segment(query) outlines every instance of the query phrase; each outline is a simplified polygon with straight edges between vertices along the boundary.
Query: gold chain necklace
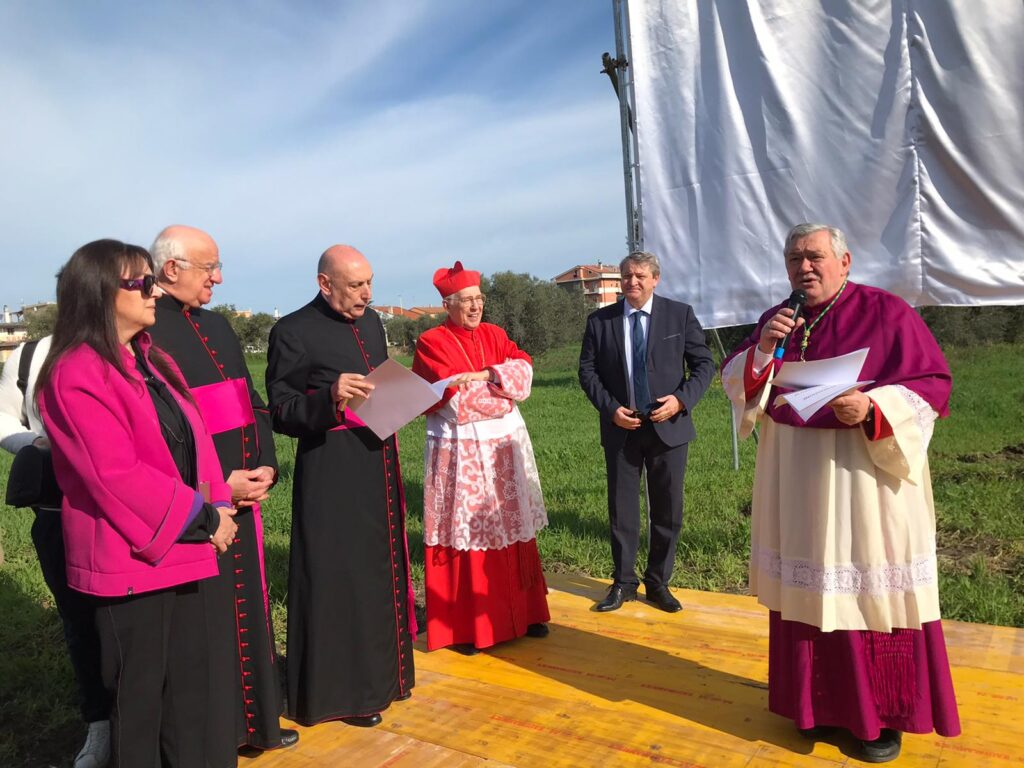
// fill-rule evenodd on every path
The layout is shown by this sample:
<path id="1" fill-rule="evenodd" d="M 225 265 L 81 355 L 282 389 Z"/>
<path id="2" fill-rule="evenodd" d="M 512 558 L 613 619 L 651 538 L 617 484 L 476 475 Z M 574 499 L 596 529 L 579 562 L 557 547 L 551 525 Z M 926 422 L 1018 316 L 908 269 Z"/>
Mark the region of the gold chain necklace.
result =
<path id="1" fill-rule="evenodd" d="M 848 282 L 848 276 L 844 281 L 841 287 L 835 296 L 825 309 L 808 325 L 804 325 L 803 337 L 800 344 L 800 360 L 805 361 L 805 353 L 808 346 L 812 330 L 836 303 L 842 294 Z"/>

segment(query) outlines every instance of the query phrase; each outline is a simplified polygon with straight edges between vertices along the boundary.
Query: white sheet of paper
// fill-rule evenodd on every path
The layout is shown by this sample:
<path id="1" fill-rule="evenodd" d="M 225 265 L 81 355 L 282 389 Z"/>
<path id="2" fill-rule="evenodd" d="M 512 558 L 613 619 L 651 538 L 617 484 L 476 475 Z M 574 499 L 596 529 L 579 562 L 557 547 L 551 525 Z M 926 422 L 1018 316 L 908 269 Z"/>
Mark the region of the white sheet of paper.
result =
<path id="1" fill-rule="evenodd" d="M 771 382 L 773 386 L 795 390 L 778 396 L 774 403 L 788 403 L 802 420 L 806 421 L 838 396 L 873 382 L 873 380 L 858 381 L 869 350 L 864 348 L 833 358 L 806 362 L 790 361 L 783 363 L 778 374 Z"/>
<path id="2" fill-rule="evenodd" d="M 447 378 L 431 384 L 396 361 L 388 359 L 366 377 L 375 387 L 369 398 L 353 398 L 348 405 L 381 440 L 385 439 L 413 420 L 425 410 L 440 400 L 452 377 Z"/>
<path id="3" fill-rule="evenodd" d="M 806 421 L 829 402 L 839 396 L 862 386 L 873 383 L 873 379 L 849 384 L 827 384 L 811 387 L 780 395 L 776 398 L 776 402 L 786 402 L 796 411 L 800 418 Z"/>
<path id="4" fill-rule="evenodd" d="M 829 384 L 841 384 L 851 387 L 858 379 L 868 353 L 868 348 L 863 348 L 841 356 L 820 360 L 802 362 L 798 361 L 785 361 L 772 381 L 772 385 L 789 389 L 800 389 Z"/>

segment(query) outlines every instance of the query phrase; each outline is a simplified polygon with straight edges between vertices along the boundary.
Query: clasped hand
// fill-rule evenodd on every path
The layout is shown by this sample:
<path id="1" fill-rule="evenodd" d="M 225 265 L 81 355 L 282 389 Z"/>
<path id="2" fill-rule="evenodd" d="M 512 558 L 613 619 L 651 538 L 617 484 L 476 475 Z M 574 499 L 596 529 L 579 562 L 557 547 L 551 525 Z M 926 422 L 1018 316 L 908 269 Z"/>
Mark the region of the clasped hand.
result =
<path id="1" fill-rule="evenodd" d="M 229 546 L 233 543 L 238 527 L 233 518 L 237 511 L 234 507 L 216 507 L 220 517 L 220 522 L 216 531 L 210 538 L 211 545 L 220 553 L 226 552 Z"/>
<path id="2" fill-rule="evenodd" d="M 226 480 L 232 491 L 232 503 L 239 507 L 246 507 L 266 500 L 269 496 L 269 490 L 274 481 L 274 469 L 268 466 L 263 466 L 253 469 L 241 469 L 232 471 Z"/>
<path id="3" fill-rule="evenodd" d="M 491 381 L 491 373 L 489 369 L 482 371 L 472 371 L 459 374 L 452 378 L 449 382 L 449 386 L 457 387 L 464 390 L 470 383 L 477 381 L 487 382 Z"/>
<path id="4" fill-rule="evenodd" d="M 670 419 L 682 411 L 683 405 L 673 393 L 656 399 L 661 405 L 650 413 L 650 420 L 656 424 Z M 621 428 L 629 430 L 636 430 L 641 426 L 642 420 L 634 416 L 632 410 L 620 405 L 613 415 L 613 423 Z"/>

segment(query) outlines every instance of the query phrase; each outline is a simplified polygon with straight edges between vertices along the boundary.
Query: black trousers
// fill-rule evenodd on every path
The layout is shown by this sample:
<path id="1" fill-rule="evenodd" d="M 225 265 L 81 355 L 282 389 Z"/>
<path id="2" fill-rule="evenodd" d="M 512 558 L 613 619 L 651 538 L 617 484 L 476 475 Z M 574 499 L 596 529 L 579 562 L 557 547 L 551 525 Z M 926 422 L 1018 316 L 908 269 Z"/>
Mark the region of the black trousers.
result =
<path id="1" fill-rule="evenodd" d="M 650 422 L 644 422 L 640 428 L 629 433 L 624 444 L 618 448 L 605 448 L 608 488 L 608 502 L 615 583 L 634 588 L 640 584 L 635 571 L 640 532 L 640 490 L 641 470 L 646 468 L 650 524 L 650 551 L 643 579 L 646 590 L 668 585 L 672 575 L 676 546 L 682 525 L 684 498 L 684 484 L 688 447 L 687 443 L 673 447 L 664 445 Z"/>
<path id="2" fill-rule="evenodd" d="M 111 716 L 112 767 L 117 768 L 149 768 L 157 764 L 163 768 L 230 768 L 237 765 L 234 728 L 212 728 L 223 719 L 210 709 L 209 637 L 205 621 L 207 579 L 163 590 L 120 598 L 97 599 L 96 621 L 101 643 L 103 680 L 114 695 Z"/>
<path id="3" fill-rule="evenodd" d="M 67 582 L 65 553 L 60 510 L 34 508 L 36 516 L 31 529 L 31 535 L 39 560 L 44 579 L 53 596 L 58 613 L 62 621 L 65 640 L 78 687 L 81 713 L 84 721 L 89 723 L 108 719 L 110 714 L 110 697 L 103 683 L 100 670 L 100 645 L 95 623 L 95 608 L 91 598 L 70 588 Z"/>

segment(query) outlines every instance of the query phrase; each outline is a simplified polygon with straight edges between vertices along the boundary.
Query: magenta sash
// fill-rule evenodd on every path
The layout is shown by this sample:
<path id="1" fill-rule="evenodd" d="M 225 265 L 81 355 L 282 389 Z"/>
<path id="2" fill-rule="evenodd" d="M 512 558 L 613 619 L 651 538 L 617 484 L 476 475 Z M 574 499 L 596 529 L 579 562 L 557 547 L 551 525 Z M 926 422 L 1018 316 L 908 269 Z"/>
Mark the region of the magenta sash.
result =
<path id="1" fill-rule="evenodd" d="M 366 427 L 366 424 L 356 415 L 354 411 L 346 407 L 340 417 L 342 422 L 327 431 L 340 431 L 360 427 Z M 317 391 L 309 388 L 306 392 L 307 396 Z"/>
<path id="2" fill-rule="evenodd" d="M 346 407 L 343 414 L 343 422 L 329 431 L 335 431 L 361 427 L 365 427 L 366 425 L 356 414 L 354 411 Z"/>
<path id="3" fill-rule="evenodd" d="M 266 629 L 267 637 L 274 638 L 269 605 L 269 591 L 266 573 L 264 549 L 264 534 L 260 503 L 255 503 L 251 508 L 254 522 L 259 563 L 260 569 L 261 587 L 264 604 L 264 614 L 266 622 Z M 276 665 L 276 655 L 274 643 L 271 643 L 269 651 L 271 664 Z"/>
<path id="4" fill-rule="evenodd" d="M 244 427 L 255 422 L 254 414 L 249 396 L 247 384 L 244 378 L 235 378 L 189 389 L 202 415 L 211 434 L 215 434 Z"/>

